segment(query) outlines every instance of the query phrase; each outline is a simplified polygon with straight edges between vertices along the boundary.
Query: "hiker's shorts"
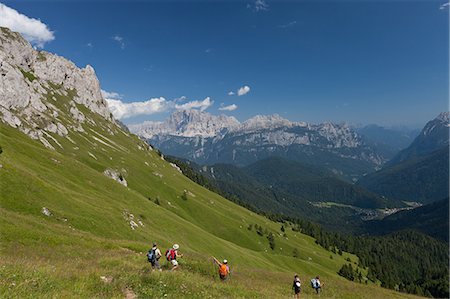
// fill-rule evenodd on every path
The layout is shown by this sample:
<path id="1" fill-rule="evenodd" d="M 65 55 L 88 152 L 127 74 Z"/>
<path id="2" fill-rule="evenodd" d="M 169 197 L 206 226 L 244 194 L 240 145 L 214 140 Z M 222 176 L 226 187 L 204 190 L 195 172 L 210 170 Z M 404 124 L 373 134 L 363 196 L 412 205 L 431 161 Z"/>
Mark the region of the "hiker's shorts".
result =
<path id="1" fill-rule="evenodd" d="M 160 264 L 158 260 L 155 260 L 155 261 L 151 263 L 153 268 L 160 269 L 161 269 L 161 268 Z"/>
<path id="2" fill-rule="evenodd" d="M 178 264 L 177 260 L 173 259 L 175 260 L 171 260 L 171 262 L 174 267 L 177 266 L 178 266 Z"/>

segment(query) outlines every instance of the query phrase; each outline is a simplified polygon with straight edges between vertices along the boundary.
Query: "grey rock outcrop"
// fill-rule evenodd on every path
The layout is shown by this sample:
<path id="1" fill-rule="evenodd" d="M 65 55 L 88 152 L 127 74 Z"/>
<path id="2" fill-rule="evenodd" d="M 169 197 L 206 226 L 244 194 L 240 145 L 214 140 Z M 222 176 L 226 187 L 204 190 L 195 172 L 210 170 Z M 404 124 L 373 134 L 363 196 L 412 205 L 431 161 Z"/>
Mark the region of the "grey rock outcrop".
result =
<path id="1" fill-rule="evenodd" d="M 117 171 L 111 169 L 107 169 L 102 173 L 106 176 L 116 181 L 126 187 L 127 186 L 127 182 L 123 176 L 122 174 Z"/>
<path id="2" fill-rule="evenodd" d="M 67 136 L 71 130 L 79 132 L 84 132 L 82 125 L 87 118 L 76 106 L 81 105 L 111 122 L 115 122 L 101 93 L 99 82 L 92 67 L 88 65 L 84 68 L 78 68 L 75 64 L 60 56 L 43 51 L 37 51 L 19 34 L 11 31 L 6 28 L 0 27 L 0 121 L 18 129 L 32 138 L 39 140 L 48 148 L 53 148 L 51 134 L 56 134 L 60 136 Z M 69 101 L 67 115 L 70 116 L 68 123 L 63 123 L 59 118 L 63 112 L 60 109 L 63 100 Z"/>

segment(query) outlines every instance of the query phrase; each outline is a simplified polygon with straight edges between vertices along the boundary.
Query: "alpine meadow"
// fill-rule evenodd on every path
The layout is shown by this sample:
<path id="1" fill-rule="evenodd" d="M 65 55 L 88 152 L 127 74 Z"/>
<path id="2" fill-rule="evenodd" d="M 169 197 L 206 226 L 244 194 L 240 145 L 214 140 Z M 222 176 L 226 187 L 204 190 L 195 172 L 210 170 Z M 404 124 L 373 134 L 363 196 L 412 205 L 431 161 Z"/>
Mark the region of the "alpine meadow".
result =
<path id="1" fill-rule="evenodd" d="M 327 5 L 351 9 L 349 2 L 277 2 L 255 1 L 217 2 L 220 12 L 211 6 L 215 1 L 161 3 L 157 1 L 127 2 L 78 2 L 50 3 L 0 2 L 0 298 L 293 298 L 449 298 L 449 111 L 435 106 L 417 120 L 421 126 L 379 126 L 353 119 L 346 123 L 315 117 L 299 121 L 292 107 L 280 100 L 280 112 L 256 89 L 265 87 L 263 76 L 253 81 L 243 68 L 240 72 L 248 83 L 231 84 L 225 68 L 234 60 L 261 74 L 283 75 L 291 66 L 281 58 L 262 66 L 232 46 L 226 56 L 221 50 L 215 32 L 234 43 L 233 30 L 249 30 L 249 40 L 241 40 L 243 49 L 266 39 L 256 30 L 268 30 L 272 41 L 292 48 L 289 30 L 300 30 L 302 13 L 318 14 Z M 187 53 L 197 44 L 208 62 L 195 62 L 199 68 L 191 67 L 172 39 L 188 44 L 180 47 Z M 131 102 L 124 93 L 136 95 L 148 88 L 171 91 L 170 96 Z M 212 95 L 219 85 L 224 95 L 195 100 L 179 95 L 181 87 L 194 94 L 201 88 Z M 200 85 L 191 80 L 204 71 L 207 77 L 218 76 L 224 70 L 219 83 Z M 273 24 L 257 20 L 285 16 L 298 5 L 298 18 L 276 19 Z M 287 92 L 278 96 L 288 98 L 296 83 L 280 77 Z M 68 26 L 70 14 L 87 21 L 78 28 Z M 173 56 L 165 62 L 173 77 L 159 70 L 165 54 Z M 268 44 L 257 54 L 262 59 L 277 47 Z M 180 35 L 166 35 L 164 30 L 177 23 Z M 139 71 L 155 80 L 150 84 L 139 80 Z M 311 83 L 317 92 L 346 94 L 346 89 L 327 92 Z M 248 109 L 254 92 L 262 103 Z M 220 14 L 237 16 L 233 24 L 220 18 Z M 44 21 L 49 18 L 60 30 L 51 31 Z M 219 115 L 211 112 L 215 101 L 220 102 Z M 378 13 L 376 3 L 368 2 L 366 8 Z M 146 20 L 140 13 L 156 8 Z M 127 84 L 127 92 L 112 92 Z M 154 57 L 151 66 L 141 57 Z M 356 47 L 363 43 L 364 38 L 354 40 Z M 108 71 L 109 65 L 117 65 L 116 72 Z M 134 28 L 135 39 L 125 33 Z M 354 103 L 331 109 L 346 109 Z M 152 34 L 154 44 L 145 43 Z M 80 32 L 90 24 L 92 31 Z M 213 76 L 211 64 L 219 70 Z M 296 70 L 287 77 L 296 77 Z"/>

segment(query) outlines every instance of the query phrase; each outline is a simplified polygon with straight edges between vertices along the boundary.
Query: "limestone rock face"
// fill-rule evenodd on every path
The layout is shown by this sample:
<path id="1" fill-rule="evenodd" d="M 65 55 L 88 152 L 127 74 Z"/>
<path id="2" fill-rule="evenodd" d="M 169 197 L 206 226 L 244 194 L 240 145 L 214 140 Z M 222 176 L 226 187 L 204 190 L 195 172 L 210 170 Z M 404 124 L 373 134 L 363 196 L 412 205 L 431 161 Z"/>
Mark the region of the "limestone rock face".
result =
<path id="1" fill-rule="evenodd" d="M 129 126 L 130 131 L 147 140 L 151 144 L 170 155 L 182 157 L 200 164 L 230 163 L 240 166 L 244 166 L 265 158 L 273 156 L 283 157 L 308 163 L 316 163 L 321 167 L 344 173 L 349 178 L 353 180 L 366 172 L 373 171 L 387 160 L 359 135 L 355 129 L 344 123 L 339 124 L 329 122 L 314 124 L 303 122 L 294 122 L 277 115 L 257 115 L 241 123 L 233 117 L 225 116 L 215 116 L 203 111 L 193 110 L 187 111 L 176 111 L 163 122 L 147 122 Z M 441 118 L 446 119 L 444 114 Z"/>
<path id="2" fill-rule="evenodd" d="M 74 63 L 60 56 L 46 52 L 35 50 L 20 34 L 13 32 L 6 28 L 0 27 L 0 121 L 20 130 L 32 138 L 40 140 L 46 147 L 54 148 L 48 140 L 50 132 L 61 136 L 67 136 L 71 130 L 79 132 L 84 132 L 82 125 L 86 120 L 86 116 L 80 111 L 80 105 L 99 115 L 103 118 L 115 124 L 106 102 L 102 96 L 99 82 L 92 67 L 88 65 L 84 68 L 78 68 Z M 69 123 L 64 123 L 57 118 L 66 114 Z M 63 99 L 70 104 L 65 107 L 67 111 L 61 111 Z"/>

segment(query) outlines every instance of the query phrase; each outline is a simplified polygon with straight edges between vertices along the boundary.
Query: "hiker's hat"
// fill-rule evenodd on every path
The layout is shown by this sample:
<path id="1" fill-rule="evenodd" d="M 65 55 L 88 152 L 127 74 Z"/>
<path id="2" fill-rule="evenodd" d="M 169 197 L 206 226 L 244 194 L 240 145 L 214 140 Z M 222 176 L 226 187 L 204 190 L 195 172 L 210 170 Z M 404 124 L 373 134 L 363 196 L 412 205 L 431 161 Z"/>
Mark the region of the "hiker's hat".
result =
<path id="1" fill-rule="evenodd" d="M 173 246 L 173 250 L 174 248 L 175 250 L 179 249 L 179 245 L 178 244 L 174 244 Z"/>
<path id="2" fill-rule="evenodd" d="M 155 242 L 153 242 L 153 246 L 157 246 L 157 243 Z"/>
<path id="3" fill-rule="evenodd" d="M 227 264 L 227 259 L 224 259 L 223 262 L 225 264 Z"/>

